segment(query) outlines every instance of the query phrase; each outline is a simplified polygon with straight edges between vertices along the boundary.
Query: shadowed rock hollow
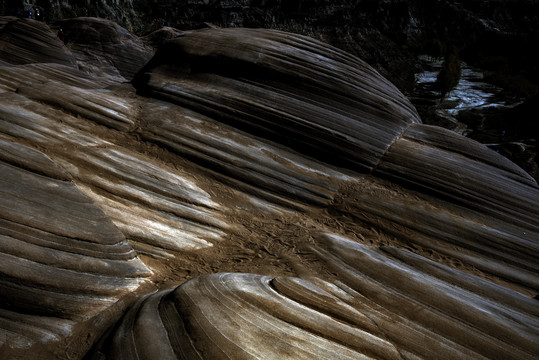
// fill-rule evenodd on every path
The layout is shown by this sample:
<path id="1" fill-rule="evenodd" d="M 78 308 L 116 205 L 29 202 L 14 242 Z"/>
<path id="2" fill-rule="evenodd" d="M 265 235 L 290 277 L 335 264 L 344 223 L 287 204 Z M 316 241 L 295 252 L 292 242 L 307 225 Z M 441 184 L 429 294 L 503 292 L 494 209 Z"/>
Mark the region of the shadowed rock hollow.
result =
<path id="1" fill-rule="evenodd" d="M 532 359 L 539 351 L 539 314 L 537 310 L 539 231 L 539 189 L 535 181 L 516 165 L 480 144 L 437 127 L 423 125 L 412 105 L 396 88 L 360 59 L 308 37 L 270 30 L 212 28 L 182 32 L 165 29 L 170 40 L 161 45 L 151 60 L 152 48 L 111 22 L 86 17 L 64 22 L 65 27 L 78 30 L 65 47 L 45 24 L 3 17 L 1 30 L 0 103 L 0 245 L 1 251 L 0 354 L 6 358 L 73 358 L 108 359 L 223 358 L 358 359 L 475 358 Z"/>

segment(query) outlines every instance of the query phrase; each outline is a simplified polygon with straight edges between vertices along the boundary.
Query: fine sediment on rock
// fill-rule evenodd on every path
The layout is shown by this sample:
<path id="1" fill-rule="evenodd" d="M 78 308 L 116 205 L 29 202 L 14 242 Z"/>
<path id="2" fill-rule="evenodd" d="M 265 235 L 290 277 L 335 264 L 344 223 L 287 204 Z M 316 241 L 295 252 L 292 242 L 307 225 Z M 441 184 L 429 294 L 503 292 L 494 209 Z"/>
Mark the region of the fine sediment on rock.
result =
<path id="1" fill-rule="evenodd" d="M 440 128 L 423 125 L 411 104 L 397 89 L 361 60 L 312 39 L 279 31 L 213 28 L 175 33 L 134 78 L 134 87 L 124 82 L 146 63 L 149 48 L 108 21 L 85 18 L 64 23 L 89 32 L 72 37 L 67 46 L 79 63 L 64 64 L 61 59 L 70 52 L 61 46 L 57 57 L 27 50 L 25 65 L 7 54 L 0 61 L 0 246 L 1 252 L 0 355 L 10 358 L 80 358 L 94 344 L 86 358 L 340 358 L 532 358 L 537 352 L 539 317 L 535 304 L 538 291 L 539 187 L 529 175 L 488 148 Z M 11 39 L 23 29 L 38 29 L 32 44 L 53 34 L 51 29 L 28 20 L 3 20 L 17 26 L 3 28 L 1 48 L 16 56 Z M 108 335 L 96 341 L 130 307 Z M 95 51 L 95 57 L 81 57 L 82 49 Z"/>
<path id="2" fill-rule="evenodd" d="M 535 255 L 537 244 L 532 239 L 539 239 L 538 226 L 539 212 L 535 205 L 539 194 L 535 181 L 520 168 L 482 145 L 441 128 L 418 124 L 413 112 L 406 112 L 399 102 L 387 105 L 400 97 L 383 97 L 384 90 L 390 87 L 370 70 L 358 79 L 350 67 L 353 62 L 339 52 L 324 54 L 325 63 L 336 76 L 328 81 L 325 71 L 319 70 L 320 44 L 316 42 L 310 49 L 303 38 L 272 31 L 237 29 L 206 29 L 195 32 L 188 32 L 166 44 L 136 79 L 135 83 L 141 92 L 180 104 L 272 141 L 286 143 L 298 151 L 316 156 L 323 160 L 332 155 L 333 162 L 366 171 L 441 200 L 456 204 L 456 209 L 446 203 L 438 212 L 426 213 L 424 203 L 395 198 L 381 204 L 379 199 L 358 191 L 361 201 L 344 201 L 345 206 L 354 207 L 365 213 L 381 216 L 437 241 L 456 245 L 476 254 L 449 252 L 454 256 L 479 268 L 533 289 L 538 287 L 533 275 L 538 271 Z M 385 230 L 421 246 L 430 247 L 423 236 L 407 236 L 393 230 L 391 224 Z M 325 142 L 338 132 L 345 123 L 348 141 L 334 141 L 329 147 Z M 193 154 L 178 147 L 180 139 L 171 148 L 210 164 L 216 164 L 199 154 Z M 300 144 L 303 123 L 310 127 L 308 144 Z M 368 79 L 371 91 L 368 96 L 356 89 Z M 356 111 L 343 113 L 346 102 L 353 103 Z M 493 257 L 487 262 L 479 259 L 484 253 Z M 342 67 L 331 66 L 336 59 L 344 63 Z M 325 88 L 342 89 L 327 95 Z M 247 174 L 235 172 L 234 176 L 245 179 Z M 349 89 L 346 101 L 342 97 L 343 89 Z M 302 56 L 293 51 L 293 46 L 300 47 Z M 260 52 L 254 45 L 267 44 Z M 385 107 L 384 113 L 376 112 L 376 107 Z M 405 213 L 407 208 L 415 209 L 412 214 Z M 279 49 L 281 56 L 276 56 L 273 49 Z M 361 110 L 368 107 L 372 110 L 368 114 Z M 311 95 L 301 95 L 308 88 Z M 282 97 L 284 87 L 289 91 Z"/>

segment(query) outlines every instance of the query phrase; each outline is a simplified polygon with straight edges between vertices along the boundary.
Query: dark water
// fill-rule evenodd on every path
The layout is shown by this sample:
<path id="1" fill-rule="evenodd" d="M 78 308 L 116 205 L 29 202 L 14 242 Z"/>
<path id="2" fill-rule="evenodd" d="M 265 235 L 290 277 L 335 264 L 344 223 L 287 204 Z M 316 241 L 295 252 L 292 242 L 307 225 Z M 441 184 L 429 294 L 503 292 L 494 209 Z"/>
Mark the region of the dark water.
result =
<path id="1" fill-rule="evenodd" d="M 446 98 L 440 101 L 438 110 L 444 111 L 448 115 L 456 118 L 460 111 L 474 109 L 482 109 L 499 107 L 499 109 L 513 107 L 519 104 L 513 100 L 505 99 L 502 94 L 502 89 L 484 81 L 483 71 L 469 66 L 465 63 L 461 62 L 462 73 L 461 78 L 457 86 L 450 92 L 446 96 Z M 440 97 L 440 93 L 433 89 L 436 79 L 442 65 L 443 59 L 423 56 L 419 59 L 426 64 L 427 70 L 416 74 L 415 78 L 417 87 L 422 91 L 434 97 Z"/>
<path id="2" fill-rule="evenodd" d="M 442 65 L 443 59 L 439 59 L 423 56 L 419 58 L 427 69 L 415 75 L 416 85 L 415 103 L 419 103 L 422 108 L 417 107 L 426 123 L 442 126 L 481 142 L 495 151 L 507 157 L 525 170 L 539 181 L 539 142 L 536 131 L 528 131 L 521 129 L 522 124 L 517 121 L 524 119 L 519 112 L 511 110 L 523 102 L 505 96 L 503 89 L 486 82 L 481 69 L 474 68 L 463 62 L 461 63 L 462 75 L 458 84 L 443 100 L 440 93 L 433 88 Z"/>

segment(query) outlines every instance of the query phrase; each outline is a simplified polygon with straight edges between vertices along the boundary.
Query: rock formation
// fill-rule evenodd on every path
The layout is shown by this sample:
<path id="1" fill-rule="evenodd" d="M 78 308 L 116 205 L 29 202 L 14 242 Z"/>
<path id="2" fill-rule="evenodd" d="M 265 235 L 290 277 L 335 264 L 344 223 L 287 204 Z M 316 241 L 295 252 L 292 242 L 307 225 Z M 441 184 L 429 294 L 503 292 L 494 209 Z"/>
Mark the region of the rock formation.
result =
<path id="1" fill-rule="evenodd" d="M 165 29 L 143 42 L 111 22 L 88 17 L 62 22 L 62 26 L 74 32 L 66 46 L 56 38 L 56 31 L 36 21 L 2 17 L 0 77 L 0 223 L 0 292 L 0 354 L 2 358 L 69 359 L 237 358 L 344 359 L 486 358 L 531 359 L 538 353 L 539 319 L 535 298 L 539 290 L 539 187 L 532 177 L 504 157 L 478 143 L 438 127 L 423 125 L 413 106 L 397 88 L 359 58 L 312 38 L 274 30 L 204 28 L 188 31 Z M 150 46 L 168 38 L 154 54 Z"/>

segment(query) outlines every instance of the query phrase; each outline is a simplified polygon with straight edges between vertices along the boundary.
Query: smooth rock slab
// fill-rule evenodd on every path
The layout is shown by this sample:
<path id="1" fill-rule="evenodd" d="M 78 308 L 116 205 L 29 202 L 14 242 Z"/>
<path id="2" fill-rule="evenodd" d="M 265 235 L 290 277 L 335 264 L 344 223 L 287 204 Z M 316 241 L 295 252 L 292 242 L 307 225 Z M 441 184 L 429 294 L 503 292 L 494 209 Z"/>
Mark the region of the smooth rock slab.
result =
<path id="1" fill-rule="evenodd" d="M 117 79 L 130 81 L 133 77 L 151 58 L 153 54 L 152 48 L 146 45 L 138 38 L 114 22 L 101 18 L 82 17 L 59 21 L 58 25 L 63 27 L 68 39 L 67 45 L 76 59 L 78 65 L 81 70 Z"/>
<path id="2" fill-rule="evenodd" d="M 412 123 L 420 122 L 414 108 L 397 89 L 363 61 L 328 45 L 302 36 L 277 31 L 256 29 L 211 29 L 189 32 L 162 45 L 150 63 L 137 74 L 133 82 L 141 93 L 167 100 L 256 135 L 261 136 L 315 157 L 361 171 L 372 170 L 391 143 Z"/>
<path id="3" fill-rule="evenodd" d="M 303 359 L 363 359 L 367 358 L 384 359 L 491 359 L 501 356 L 508 359 L 533 359 L 538 350 L 539 322 L 536 300 L 488 281 L 414 254 L 407 250 L 390 246 L 379 248 L 369 247 L 334 234 L 324 234 L 311 250 L 336 274 L 337 280 L 325 281 L 312 276 L 305 278 L 264 276 L 252 274 L 222 273 L 195 278 L 174 289 L 159 292 L 144 298 L 125 315 L 117 329 L 100 353 L 110 359 L 150 359 L 156 356 L 165 359 L 250 359 L 254 358 Z"/>

